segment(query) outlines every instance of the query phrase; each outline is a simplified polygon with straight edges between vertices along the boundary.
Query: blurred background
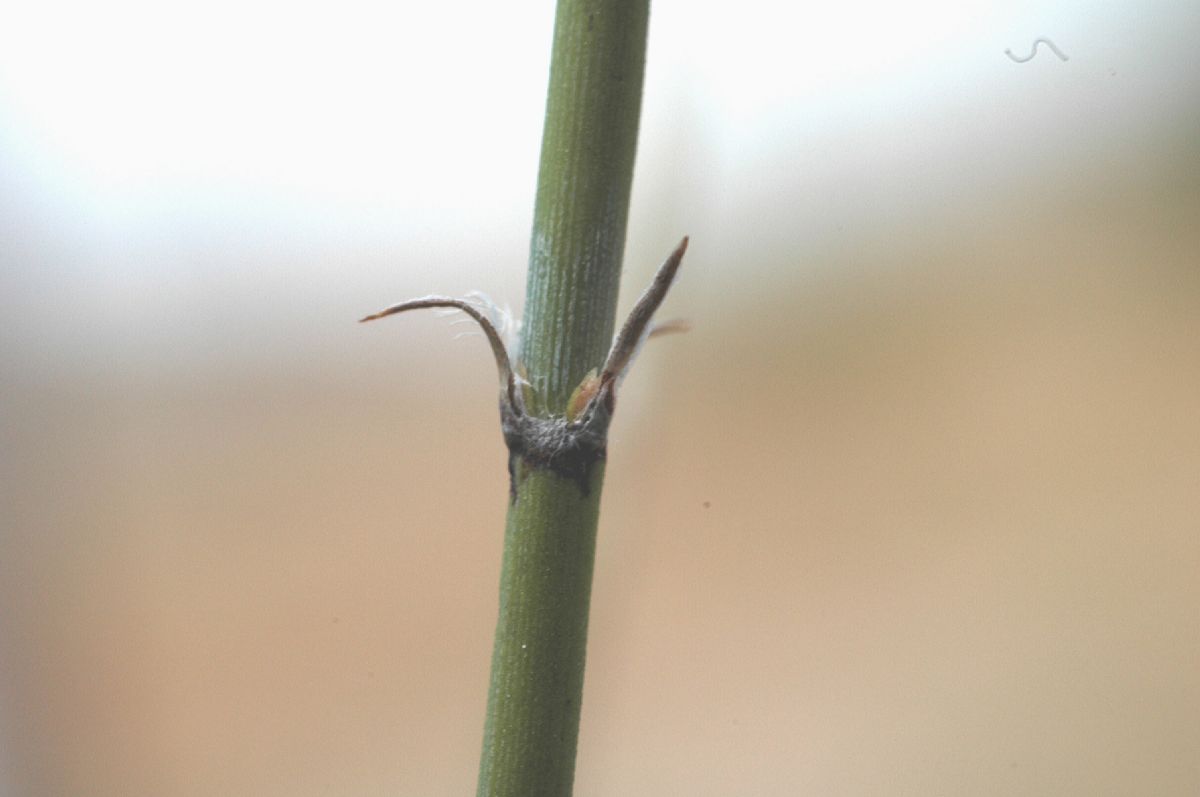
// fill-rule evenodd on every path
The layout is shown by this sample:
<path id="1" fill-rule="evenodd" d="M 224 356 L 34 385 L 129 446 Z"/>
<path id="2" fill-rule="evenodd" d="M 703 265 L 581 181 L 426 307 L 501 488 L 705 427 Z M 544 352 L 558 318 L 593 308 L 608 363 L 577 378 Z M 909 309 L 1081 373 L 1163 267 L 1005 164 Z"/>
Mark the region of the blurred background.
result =
<path id="1" fill-rule="evenodd" d="M 689 317 L 694 331 L 649 345 L 630 375 L 614 427 L 600 528 L 577 795 L 1194 795 L 1200 792 L 1200 293 L 1200 8 L 1193 2 L 843 3 L 793 7 L 753 0 L 729 6 L 655 0 L 621 313 L 683 233 L 693 244 L 663 316 Z M 0 795 L 449 795 L 473 793 L 482 730 L 508 485 L 486 344 L 429 313 L 359 327 L 358 316 L 411 296 L 481 290 L 520 312 L 554 5 L 225 2 L 198 6 L 118 0 L 100 5 L 50 1 L 5 9 L 0 56 Z M 1059 47 L 1019 64 L 1042 35 Z"/>

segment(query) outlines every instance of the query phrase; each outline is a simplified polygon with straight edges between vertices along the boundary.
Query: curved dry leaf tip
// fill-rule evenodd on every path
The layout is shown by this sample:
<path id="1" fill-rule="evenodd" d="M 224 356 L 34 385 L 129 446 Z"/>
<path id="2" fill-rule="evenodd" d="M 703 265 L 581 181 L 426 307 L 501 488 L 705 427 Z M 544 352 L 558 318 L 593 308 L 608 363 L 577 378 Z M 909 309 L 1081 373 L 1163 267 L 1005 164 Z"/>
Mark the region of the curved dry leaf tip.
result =
<path id="1" fill-rule="evenodd" d="M 650 285 L 639 298 L 613 343 L 605 363 L 601 377 L 604 383 L 610 382 L 625 369 L 635 352 L 656 311 L 663 301 L 674 280 L 689 242 L 689 238 L 685 236 L 660 267 Z"/>
<path id="2" fill-rule="evenodd" d="M 461 311 L 469 316 L 479 324 L 490 344 L 498 369 L 501 389 L 505 391 L 508 401 L 516 411 L 520 412 L 524 406 L 518 395 L 512 366 L 502 339 L 491 321 L 479 308 L 467 301 L 443 296 L 427 296 L 397 304 L 359 319 L 359 323 L 375 320 L 411 310 L 433 308 L 447 308 Z"/>

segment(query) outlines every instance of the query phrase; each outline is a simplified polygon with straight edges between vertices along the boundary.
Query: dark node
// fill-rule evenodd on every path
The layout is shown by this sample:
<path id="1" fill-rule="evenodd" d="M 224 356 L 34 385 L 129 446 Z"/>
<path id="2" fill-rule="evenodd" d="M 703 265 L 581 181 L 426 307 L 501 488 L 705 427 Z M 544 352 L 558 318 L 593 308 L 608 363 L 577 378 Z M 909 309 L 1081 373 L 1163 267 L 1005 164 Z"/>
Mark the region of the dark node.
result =
<path id="1" fill-rule="evenodd" d="M 517 412 L 508 402 L 501 401 L 500 409 L 502 430 L 509 453 L 510 498 L 515 500 L 518 483 L 524 473 L 531 469 L 548 469 L 562 477 L 575 481 L 583 495 L 588 495 L 593 465 L 604 460 L 606 453 L 606 437 L 610 416 L 603 402 L 592 403 L 581 418 L 570 422 L 564 417 L 543 418 Z"/>

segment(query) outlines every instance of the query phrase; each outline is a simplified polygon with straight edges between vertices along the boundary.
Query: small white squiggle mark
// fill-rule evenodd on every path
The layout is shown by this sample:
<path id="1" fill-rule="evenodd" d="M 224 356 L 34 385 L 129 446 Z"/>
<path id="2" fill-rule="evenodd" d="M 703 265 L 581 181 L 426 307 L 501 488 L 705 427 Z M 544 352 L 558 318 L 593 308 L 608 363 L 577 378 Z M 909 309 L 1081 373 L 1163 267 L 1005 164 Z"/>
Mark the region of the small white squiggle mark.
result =
<path id="1" fill-rule="evenodd" d="M 1012 60 L 1017 63 L 1024 63 L 1029 61 L 1035 57 L 1038 51 L 1038 46 L 1043 43 L 1047 45 L 1055 54 L 1059 59 L 1065 62 L 1069 60 L 1068 56 L 1061 51 L 1052 41 L 1047 38 L 1042 37 L 1034 40 L 1030 55 L 1024 58 L 1014 55 L 1011 49 L 1006 49 L 1005 54 Z"/>

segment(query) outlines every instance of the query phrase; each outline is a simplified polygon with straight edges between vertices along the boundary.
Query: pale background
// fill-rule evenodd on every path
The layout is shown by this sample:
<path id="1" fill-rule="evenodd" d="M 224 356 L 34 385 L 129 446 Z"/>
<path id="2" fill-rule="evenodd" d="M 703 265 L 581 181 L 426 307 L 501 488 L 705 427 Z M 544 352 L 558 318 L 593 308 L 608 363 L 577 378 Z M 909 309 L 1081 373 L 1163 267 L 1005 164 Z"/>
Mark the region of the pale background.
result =
<path id="1" fill-rule="evenodd" d="M 577 795 L 1194 795 L 1200 793 L 1200 5 L 1178 2 L 714 4 L 656 1 L 621 311 L 684 232 L 693 244 L 665 314 L 692 319 L 694 332 L 650 345 L 626 383 L 614 431 L 599 541 Z M 480 289 L 520 310 L 553 4 L 217 3 L 117 2 L 5 8 L 0 51 L 0 795 L 142 797 L 472 794 L 482 729 L 507 487 L 491 360 L 484 343 L 428 313 L 359 327 L 354 318 L 404 297 Z M 1012 62 L 1047 35 L 1070 57 Z"/>

